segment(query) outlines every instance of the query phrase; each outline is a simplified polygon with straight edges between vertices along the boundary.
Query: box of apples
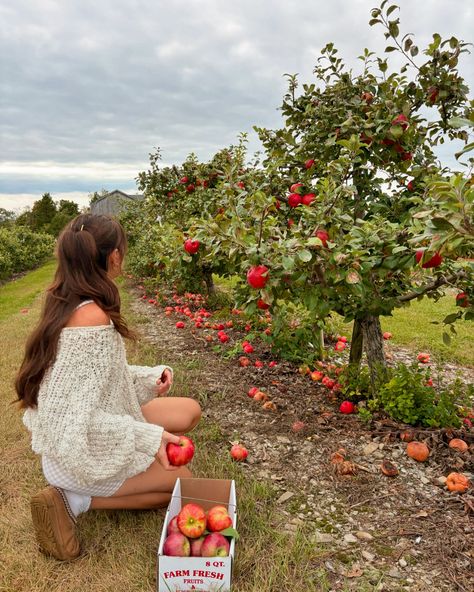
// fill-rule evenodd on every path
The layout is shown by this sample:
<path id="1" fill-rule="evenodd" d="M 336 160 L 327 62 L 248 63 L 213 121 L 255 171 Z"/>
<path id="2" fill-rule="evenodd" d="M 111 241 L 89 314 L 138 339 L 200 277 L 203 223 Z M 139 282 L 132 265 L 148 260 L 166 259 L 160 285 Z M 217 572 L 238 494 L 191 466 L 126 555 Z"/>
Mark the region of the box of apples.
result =
<path id="1" fill-rule="evenodd" d="M 185 592 L 194 590 L 226 592 L 230 590 L 235 541 L 237 536 L 236 527 L 237 518 L 235 484 L 233 480 L 187 478 L 177 479 L 165 518 L 158 551 L 157 588 L 159 592 Z"/>

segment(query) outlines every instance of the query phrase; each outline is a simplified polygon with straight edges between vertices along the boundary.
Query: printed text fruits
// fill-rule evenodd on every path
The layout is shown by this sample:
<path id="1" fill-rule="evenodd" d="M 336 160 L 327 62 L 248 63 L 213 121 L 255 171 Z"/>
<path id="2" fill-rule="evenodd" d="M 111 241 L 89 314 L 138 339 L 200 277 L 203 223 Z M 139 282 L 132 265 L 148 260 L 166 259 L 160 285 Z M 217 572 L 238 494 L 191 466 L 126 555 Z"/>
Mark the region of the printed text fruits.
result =
<path id="1" fill-rule="evenodd" d="M 185 465 L 190 462 L 193 457 L 195 448 L 193 441 L 189 438 L 185 436 L 180 436 L 180 440 L 179 444 L 169 443 L 167 444 L 166 451 L 170 464 L 174 466 L 180 466 Z"/>
<path id="2" fill-rule="evenodd" d="M 350 414 L 354 413 L 355 409 L 355 405 L 352 402 L 348 401 L 343 401 L 340 406 L 339 409 L 341 413 L 346 414 Z"/>
<path id="3" fill-rule="evenodd" d="M 225 506 L 214 506 L 208 511 L 207 516 L 207 530 L 214 532 L 219 532 L 231 526 L 232 526 L 232 520 Z"/>
<path id="4" fill-rule="evenodd" d="M 237 461 L 241 461 L 246 459 L 248 455 L 248 453 L 247 449 L 243 446 L 239 444 L 235 444 L 231 447 L 230 452 L 231 456 L 233 460 Z"/>
<path id="5" fill-rule="evenodd" d="M 297 207 L 298 206 L 302 203 L 302 198 L 299 194 L 295 193 L 293 193 L 288 196 L 288 205 L 293 208 Z"/>
<path id="6" fill-rule="evenodd" d="M 204 509 L 196 503 L 189 503 L 184 505 L 178 515 L 178 526 L 181 533 L 190 538 L 195 539 L 201 537 L 206 528 L 206 515 Z"/>
<path id="7" fill-rule="evenodd" d="M 438 267 L 442 264 L 443 258 L 438 251 L 431 258 L 421 265 L 422 268 L 433 268 Z M 422 261 L 424 252 L 423 250 L 417 250 L 416 253 L 416 262 L 419 263 Z"/>
<path id="8" fill-rule="evenodd" d="M 229 555 L 230 545 L 227 539 L 221 533 L 215 532 L 207 535 L 202 545 L 201 550 L 201 557 L 225 557 Z"/>
<path id="9" fill-rule="evenodd" d="M 187 239 L 184 243 L 184 248 L 186 252 L 192 255 L 196 253 L 198 251 L 200 244 L 199 240 L 195 240 Z"/>
<path id="10" fill-rule="evenodd" d="M 190 556 L 190 543 L 187 537 L 181 533 L 172 532 L 166 539 L 164 543 L 163 550 L 164 555 L 171 556 L 182 557 L 186 557 Z"/>
<path id="11" fill-rule="evenodd" d="M 430 452 L 428 447 L 425 443 L 416 441 L 412 441 L 407 444 L 406 452 L 408 456 L 419 462 L 423 462 L 427 460 L 429 456 Z"/>
<path id="12" fill-rule="evenodd" d="M 269 269 L 264 265 L 259 265 L 250 268 L 247 273 L 247 282 L 252 288 L 259 289 L 264 288 L 269 278 Z"/>

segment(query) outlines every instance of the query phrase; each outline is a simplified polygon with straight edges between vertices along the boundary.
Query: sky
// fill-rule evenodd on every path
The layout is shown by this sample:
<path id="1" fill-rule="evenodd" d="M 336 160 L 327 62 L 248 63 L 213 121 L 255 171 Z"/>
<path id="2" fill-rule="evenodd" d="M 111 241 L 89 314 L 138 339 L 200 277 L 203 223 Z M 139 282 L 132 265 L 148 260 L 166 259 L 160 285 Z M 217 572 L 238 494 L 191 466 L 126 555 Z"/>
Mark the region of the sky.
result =
<path id="1" fill-rule="evenodd" d="M 357 71 L 357 58 L 365 47 L 380 53 L 386 45 L 381 26 L 369 27 L 370 11 L 379 0 L 119 0 L 0 0 L 0 207 L 19 212 L 49 191 L 55 200 L 72 199 L 82 206 L 89 204 L 88 194 L 103 189 L 137 193 L 135 177 L 148 167 L 149 152 L 160 146 L 164 164 L 180 164 L 192 151 L 204 162 L 223 147 L 235 143 L 240 132 L 248 132 L 250 155 L 260 147 L 253 125 L 274 129 L 283 125 L 279 108 L 287 86 L 284 73 L 299 73 L 300 83 L 313 81 L 312 71 L 323 46 L 332 40 L 346 63 Z M 463 0 L 399 0 L 402 32 L 413 33 L 420 48 L 429 43 L 434 32 L 474 43 L 474 4 Z M 471 89 L 474 85 L 473 55 L 465 57 L 459 68 Z M 444 164 L 453 164 L 453 146 L 444 145 L 439 154 Z"/>

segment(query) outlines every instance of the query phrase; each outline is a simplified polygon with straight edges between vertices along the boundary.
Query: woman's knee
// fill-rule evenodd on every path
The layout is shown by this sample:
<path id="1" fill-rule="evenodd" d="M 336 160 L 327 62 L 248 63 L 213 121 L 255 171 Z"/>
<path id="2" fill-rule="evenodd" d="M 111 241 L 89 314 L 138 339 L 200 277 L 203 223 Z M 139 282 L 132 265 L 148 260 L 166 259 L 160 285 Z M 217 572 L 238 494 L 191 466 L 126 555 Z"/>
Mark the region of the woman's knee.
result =
<path id="1" fill-rule="evenodd" d="M 201 418 L 202 412 L 200 405 L 196 400 L 190 398 L 189 403 L 190 407 L 189 411 L 190 415 L 190 427 L 187 429 L 192 430 L 198 424 Z"/>

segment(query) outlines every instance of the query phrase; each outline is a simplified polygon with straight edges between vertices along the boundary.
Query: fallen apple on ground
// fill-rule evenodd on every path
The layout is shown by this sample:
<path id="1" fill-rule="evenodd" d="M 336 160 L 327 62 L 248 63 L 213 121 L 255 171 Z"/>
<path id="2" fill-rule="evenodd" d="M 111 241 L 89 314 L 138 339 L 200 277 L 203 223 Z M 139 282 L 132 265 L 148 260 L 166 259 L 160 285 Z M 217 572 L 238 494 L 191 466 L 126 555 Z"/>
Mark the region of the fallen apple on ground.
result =
<path id="1" fill-rule="evenodd" d="M 340 405 L 339 409 L 341 413 L 346 414 L 350 414 L 354 413 L 355 409 L 355 404 L 350 401 L 343 401 Z"/>
<path id="2" fill-rule="evenodd" d="M 231 447 L 230 452 L 230 454 L 233 460 L 237 461 L 241 461 L 246 459 L 248 455 L 248 450 L 243 446 L 239 444 L 235 444 Z"/>

